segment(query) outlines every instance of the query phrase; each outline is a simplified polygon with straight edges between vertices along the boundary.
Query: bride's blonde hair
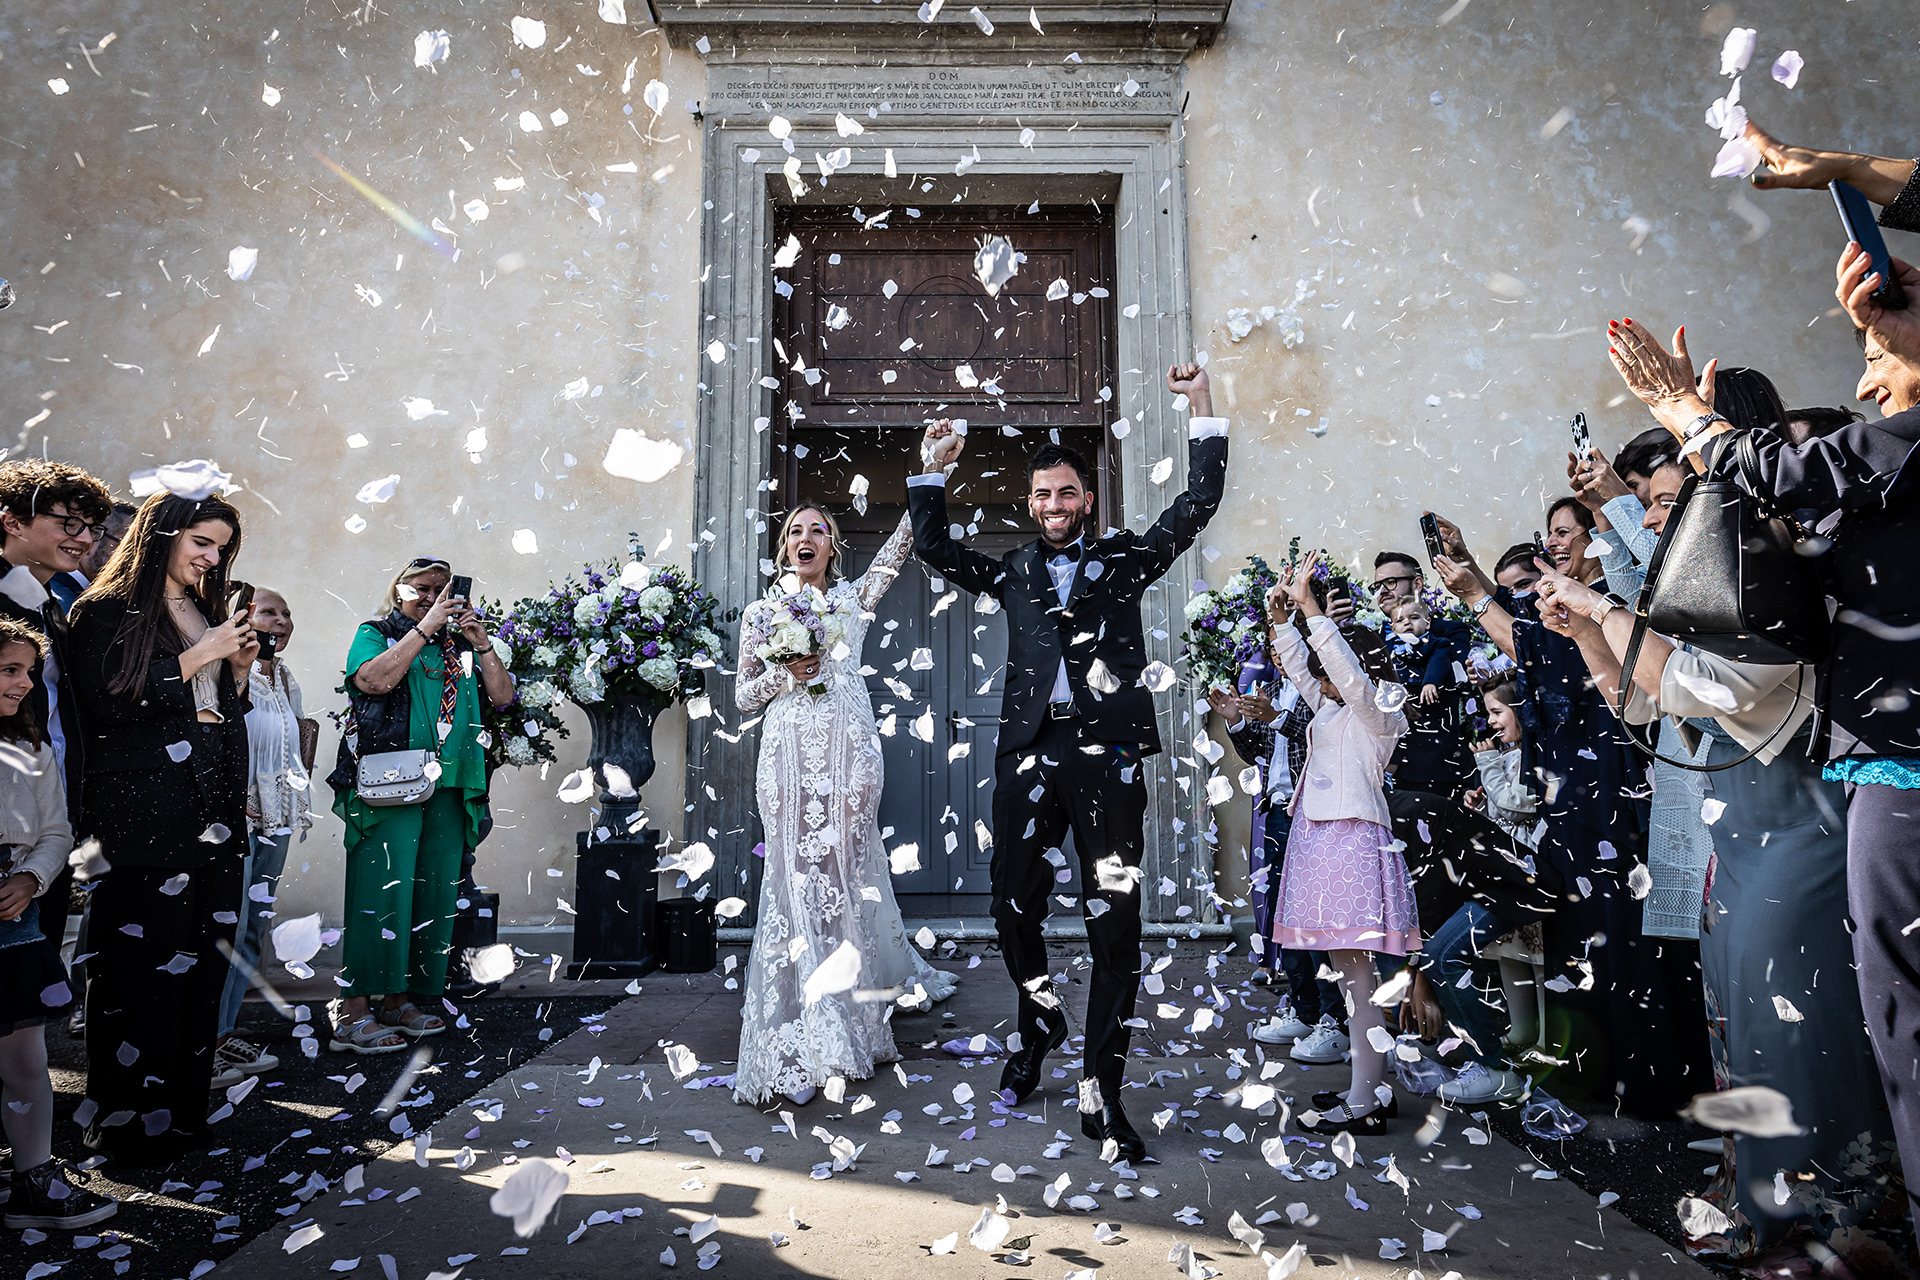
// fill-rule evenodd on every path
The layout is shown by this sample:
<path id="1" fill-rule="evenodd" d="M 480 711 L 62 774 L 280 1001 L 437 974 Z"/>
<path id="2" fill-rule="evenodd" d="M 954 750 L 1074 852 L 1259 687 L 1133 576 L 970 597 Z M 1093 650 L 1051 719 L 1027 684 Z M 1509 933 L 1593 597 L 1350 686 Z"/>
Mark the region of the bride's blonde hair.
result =
<path id="1" fill-rule="evenodd" d="M 834 515 L 825 505 L 811 501 L 800 501 L 783 521 L 774 561 L 777 570 L 790 570 L 794 568 L 788 555 L 788 536 L 796 519 L 805 512 L 812 511 L 817 513 L 827 528 L 831 551 L 826 580 L 830 582 L 844 575 L 842 568 L 844 553 L 841 531 Z"/>

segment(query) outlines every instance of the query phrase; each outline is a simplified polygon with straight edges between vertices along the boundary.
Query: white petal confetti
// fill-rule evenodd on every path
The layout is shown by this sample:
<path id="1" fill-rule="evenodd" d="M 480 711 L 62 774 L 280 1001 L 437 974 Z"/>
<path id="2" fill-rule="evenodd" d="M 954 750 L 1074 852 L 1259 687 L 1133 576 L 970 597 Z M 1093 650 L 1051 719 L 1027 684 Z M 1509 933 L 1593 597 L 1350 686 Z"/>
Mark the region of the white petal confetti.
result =
<path id="1" fill-rule="evenodd" d="M 450 35 L 446 30 L 432 31 L 423 30 L 416 35 L 414 42 L 414 65 L 418 68 L 424 68 L 446 59 L 450 50 Z"/>
<path id="2" fill-rule="evenodd" d="M 1783 1094 L 1767 1086 L 1739 1086 L 1717 1093 L 1696 1095 L 1690 1105 L 1682 1114 L 1709 1128 L 1746 1134 L 1754 1137 L 1767 1138 L 1800 1135 L 1803 1131 L 1793 1118 L 1791 1101 Z"/>
<path id="3" fill-rule="evenodd" d="M 544 1159 L 535 1158 L 521 1162 L 507 1180 L 489 1199 L 489 1207 L 494 1214 L 512 1219 L 516 1236 L 524 1238 L 535 1234 L 567 1189 L 569 1177 L 563 1167 Z"/>
<path id="4" fill-rule="evenodd" d="M 843 940 L 835 950 L 815 968 L 803 985 L 805 1005 L 810 1007 L 826 996 L 838 994 L 852 989 L 858 981 L 862 963 L 859 948 L 850 940 Z"/>
<path id="5" fill-rule="evenodd" d="M 258 249 L 242 246 L 230 249 L 227 272 L 231 279 L 243 282 L 249 280 L 257 264 L 258 258 Z"/>
<path id="6" fill-rule="evenodd" d="M 515 43 L 525 48 L 539 48 L 545 45 L 547 37 L 545 22 L 522 16 L 516 16 L 509 23 Z"/>
<path id="7" fill-rule="evenodd" d="M 1774 63 L 1771 70 L 1772 78 L 1788 89 L 1795 88 L 1805 61 L 1797 50 L 1788 50 L 1781 53 Z"/>

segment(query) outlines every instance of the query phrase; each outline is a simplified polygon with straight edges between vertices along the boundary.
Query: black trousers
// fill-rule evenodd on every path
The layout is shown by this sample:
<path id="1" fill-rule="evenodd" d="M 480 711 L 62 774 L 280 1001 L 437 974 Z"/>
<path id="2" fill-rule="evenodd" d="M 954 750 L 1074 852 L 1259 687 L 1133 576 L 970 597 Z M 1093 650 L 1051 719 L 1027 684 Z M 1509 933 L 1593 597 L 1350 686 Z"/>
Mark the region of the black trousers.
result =
<path id="1" fill-rule="evenodd" d="M 1920 792 L 1873 783 L 1850 786 L 1847 816 L 1849 910 L 1853 920 L 1853 944 L 1862 1005 L 1891 1116 L 1913 1212 L 1920 1216 L 1920 936 L 1914 935 L 1912 923 L 1920 914 Z"/>
<path id="2" fill-rule="evenodd" d="M 88 1097 L 97 1107 L 93 1123 L 115 1155 L 132 1155 L 205 1132 L 221 998 L 230 965 L 217 948 L 221 939 L 231 943 L 242 895 L 242 858 L 221 852 L 211 855 L 176 895 L 162 891 L 177 872 L 163 868 L 117 866 L 98 880 L 90 899 L 90 934 L 98 950 L 88 965 L 87 1012 Z"/>
<path id="3" fill-rule="evenodd" d="M 1078 721 L 1048 721 L 1030 747 L 998 756 L 993 806 L 995 843 L 991 864 L 993 913 L 1006 965 L 1019 993 L 1018 1027 L 1024 1044 L 1035 1045 L 1064 1021 L 1064 1008 L 1050 978 L 1042 928 L 1060 871 L 1044 855 L 1062 846 L 1071 829 L 1079 861 L 1092 967 L 1085 1024 L 1084 1074 L 1099 1081 L 1104 1095 L 1114 1099 L 1123 1080 L 1131 1030 L 1123 1024 L 1134 1016 L 1141 954 L 1140 884 L 1129 878 L 1124 888 L 1101 889 L 1097 864 L 1111 857 L 1127 868 L 1138 868 L 1143 854 L 1146 788 L 1137 746 L 1100 742 L 1087 737 Z"/>

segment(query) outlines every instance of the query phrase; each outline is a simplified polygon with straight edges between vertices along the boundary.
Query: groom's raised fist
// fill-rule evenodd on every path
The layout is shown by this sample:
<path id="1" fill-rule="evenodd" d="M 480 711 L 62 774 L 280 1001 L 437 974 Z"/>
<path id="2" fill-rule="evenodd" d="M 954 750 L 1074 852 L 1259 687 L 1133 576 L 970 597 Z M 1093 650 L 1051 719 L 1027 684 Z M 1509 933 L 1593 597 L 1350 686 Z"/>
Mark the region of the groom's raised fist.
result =
<path id="1" fill-rule="evenodd" d="M 928 427 L 923 442 L 924 471 L 929 474 L 939 471 L 958 460 L 964 448 L 964 436 L 957 431 L 953 422 L 943 418 L 934 422 Z"/>
<path id="2" fill-rule="evenodd" d="M 1192 414 L 1198 416 L 1212 416 L 1209 378 L 1203 367 L 1196 363 L 1170 365 L 1166 377 L 1168 389 L 1174 394 L 1187 396 Z"/>

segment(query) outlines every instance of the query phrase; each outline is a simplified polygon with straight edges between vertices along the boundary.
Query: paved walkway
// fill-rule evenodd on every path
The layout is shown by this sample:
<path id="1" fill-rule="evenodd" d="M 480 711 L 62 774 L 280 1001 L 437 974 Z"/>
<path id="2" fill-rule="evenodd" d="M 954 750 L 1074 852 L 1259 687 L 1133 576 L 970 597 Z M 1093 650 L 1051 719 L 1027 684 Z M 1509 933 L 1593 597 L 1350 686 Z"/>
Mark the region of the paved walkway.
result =
<path id="1" fill-rule="evenodd" d="M 1269 1273 L 1247 1242 L 1278 1259 L 1299 1242 L 1301 1276 L 1517 1278 L 1702 1275 L 1700 1268 L 1463 1115 L 1422 1131 L 1427 1105 L 1406 1096 L 1394 1132 L 1342 1152 L 1292 1136 L 1286 1145 L 1297 1180 L 1282 1176 L 1261 1153 L 1279 1121 L 1220 1099 L 1262 1071 L 1242 1072 L 1226 1050 L 1246 1045 L 1244 1020 L 1194 1038 L 1158 1017 L 1125 1099 L 1155 1159 L 1117 1175 L 1079 1133 L 1069 1094 L 1076 1060 L 1058 1056 L 1058 1079 L 1009 1116 L 989 1105 L 1000 1067 L 951 1058 L 940 1042 L 993 1029 L 1008 1005 L 1005 975 L 990 956 L 972 971 L 957 962 L 962 991 L 937 1012 L 895 1019 L 905 1061 L 849 1088 L 841 1104 L 822 1097 L 793 1112 L 797 1134 L 778 1115 L 736 1105 L 723 1085 L 699 1086 L 727 1073 L 737 1039 L 739 998 L 721 971 L 694 979 L 656 974 L 604 1020 L 605 1031 L 577 1033 L 451 1112 L 426 1137 L 365 1166 L 363 1183 L 327 1192 L 222 1266 L 257 1280 L 296 1276 L 418 1277 L 459 1270 L 464 1280 L 622 1275 L 706 1266 L 719 1276 L 973 1276 L 1262 1277 Z M 524 1239 L 488 1207 L 491 1194 L 536 1156 L 564 1169 L 567 1190 L 538 1232 Z M 1344 1071 L 1287 1064 L 1269 1079 L 1284 1097 L 1334 1086 Z M 1190 1006 L 1209 978 L 1199 964 L 1170 966 L 1166 1000 Z M 665 1044 L 685 1045 L 702 1065 L 682 1082 L 668 1070 Z M 986 1219 L 987 1251 L 969 1241 L 984 1212 Z"/>

